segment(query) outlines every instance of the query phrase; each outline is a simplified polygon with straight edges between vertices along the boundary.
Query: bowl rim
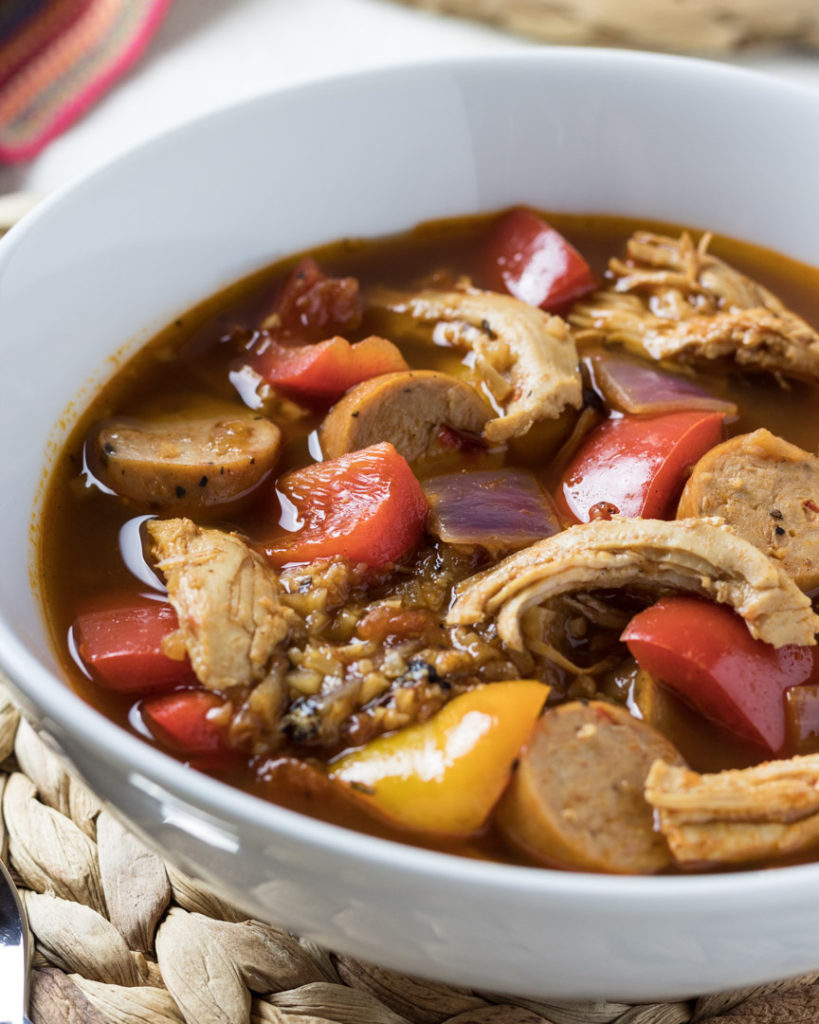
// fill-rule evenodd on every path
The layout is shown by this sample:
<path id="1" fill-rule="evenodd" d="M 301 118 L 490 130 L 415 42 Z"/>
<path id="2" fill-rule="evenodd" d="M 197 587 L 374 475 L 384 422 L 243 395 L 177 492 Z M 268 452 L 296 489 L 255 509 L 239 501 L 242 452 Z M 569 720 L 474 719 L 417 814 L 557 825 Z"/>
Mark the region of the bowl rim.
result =
<path id="1" fill-rule="evenodd" d="M 190 768 L 121 728 L 77 695 L 59 676 L 44 667 L 12 630 L 0 608 L 0 666 L 26 700 L 59 726 L 91 747 L 97 755 L 121 762 L 128 770 L 239 829 L 244 825 L 279 834 L 303 846 L 355 860 L 360 865 L 399 870 L 422 880 L 426 878 L 540 898 L 601 901 L 656 912 L 658 898 L 669 911 L 676 905 L 718 896 L 722 910 L 745 908 L 749 899 L 776 904 L 780 897 L 806 885 L 819 885 L 819 863 L 695 875 L 617 876 L 477 860 L 372 836 L 291 811 Z M 695 57 L 617 49 L 535 46 L 511 52 L 428 58 L 311 79 L 240 98 L 166 128 L 103 161 L 59 186 L 0 241 L 0 272 L 30 228 L 66 199 L 96 186 L 110 174 L 117 174 L 132 161 L 145 159 L 175 139 L 183 141 L 188 134 L 218 129 L 219 120 L 298 95 L 320 92 L 344 82 L 375 82 L 385 78 L 439 72 L 533 69 L 546 64 L 594 64 L 598 70 L 634 67 L 652 74 L 669 68 L 672 75 L 709 75 L 718 83 L 743 84 L 814 105 L 819 113 L 819 92 L 808 86 L 775 78 L 762 72 Z M 36 541 L 32 538 L 29 559 L 32 587 L 36 590 Z M 41 599 L 37 594 L 41 625 L 49 644 L 53 644 Z M 44 474 L 50 479 L 54 460 L 44 453 Z M 27 512 L 35 522 L 39 504 Z"/>

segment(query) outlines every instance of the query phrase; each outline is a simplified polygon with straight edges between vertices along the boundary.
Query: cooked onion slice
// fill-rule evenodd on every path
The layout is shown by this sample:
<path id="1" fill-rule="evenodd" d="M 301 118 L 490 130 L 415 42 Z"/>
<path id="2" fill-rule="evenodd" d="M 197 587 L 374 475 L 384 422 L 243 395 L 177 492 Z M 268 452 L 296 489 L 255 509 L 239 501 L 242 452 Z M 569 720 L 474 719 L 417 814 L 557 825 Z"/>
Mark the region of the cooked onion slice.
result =
<path id="1" fill-rule="evenodd" d="M 736 414 L 737 408 L 735 404 L 717 397 L 691 381 L 659 371 L 631 360 L 601 354 L 590 357 L 587 362 L 596 386 L 608 403 L 621 411 L 634 414 L 653 414 L 670 411 L 696 409 L 721 411 L 731 415 Z"/>
<path id="2" fill-rule="evenodd" d="M 517 549 L 557 533 L 560 527 L 550 501 L 533 474 L 524 470 L 502 469 L 491 471 L 478 471 L 444 474 L 429 478 L 423 484 L 431 509 L 427 525 L 430 532 L 449 543 L 482 546 L 492 552 Z"/>

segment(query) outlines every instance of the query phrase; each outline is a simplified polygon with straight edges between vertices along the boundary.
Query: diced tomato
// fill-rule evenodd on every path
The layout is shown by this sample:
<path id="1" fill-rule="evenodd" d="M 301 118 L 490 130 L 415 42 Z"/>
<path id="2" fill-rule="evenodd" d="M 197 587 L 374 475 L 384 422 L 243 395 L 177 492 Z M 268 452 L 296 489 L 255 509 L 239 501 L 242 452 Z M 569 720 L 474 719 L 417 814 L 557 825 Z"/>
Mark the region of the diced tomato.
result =
<path id="1" fill-rule="evenodd" d="M 225 725 L 213 719 L 212 713 L 224 706 L 224 700 L 217 694 L 201 690 L 190 690 L 147 699 L 142 703 L 141 710 L 143 719 L 160 742 L 174 751 L 192 756 L 220 754 L 228 750 Z"/>
<path id="2" fill-rule="evenodd" d="M 299 397 L 334 400 L 354 385 L 372 377 L 409 368 L 397 347 L 387 339 L 372 336 L 353 344 L 339 336 L 309 345 L 288 345 L 277 341 L 274 336 L 262 333 L 256 339 L 250 351 L 249 363 L 262 377 L 276 387 Z"/>
<path id="3" fill-rule="evenodd" d="M 673 515 L 675 506 L 690 469 L 706 451 L 721 441 L 724 413 L 698 410 L 687 410 L 649 417 L 626 415 L 610 418 L 591 430 L 566 468 L 557 497 L 563 510 L 580 522 L 588 522 L 592 508 L 604 503 L 628 517 L 665 518 Z"/>
<path id="4" fill-rule="evenodd" d="M 76 619 L 73 630 L 78 653 L 97 679 L 107 688 L 125 693 L 145 693 L 192 682 L 194 677 L 188 657 L 177 661 L 163 652 L 163 641 L 179 627 L 176 612 L 169 604 L 147 601 L 87 612 Z"/>
<path id="5" fill-rule="evenodd" d="M 290 274 L 274 303 L 271 312 L 277 319 L 276 327 L 289 334 L 307 340 L 316 340 L 353 329 L 360 325 L 362 312 L 357 279 L 351 277 L 335 278 L 325 275 L 314 259 L 308 257 L 300 261 Z"/>
<path id="6" fill-rule="evenodd" d="M 374 567 L 382 567 L 399 559 L 413 549 L 421 537 L 428 506 L 423 490 L 403 457 L 388 442 L 379 444 L 289 473 L 277 482 L 280 495 L 294 507 L 299 526 L 293 533 L 280 530 L 265 546 L 265 554 L 276 565 L 325 557 L 339 556 Z"/>
<path id="7" fill-rule="evenodd" d="M 515 209 L 508 213 L 494 226 L 484 247 L 482 283 L 495 291 L 506 292 L 530 304 L 549 310 L 559 309 L 575 299 L 595 289 L 596 281 L 590 267 L 573 246 L 543 219 L 528 209 Z"/>
<path id="8" fill-rule="evenodd" d="M 751 636 L 743 619 L 729 608 L 690 596 L 677 596 L 663 599 L 634 617 L 621 636 L 640 667 L 692 705 L 704 716 L 732 733 L 761 746 L 774 755 L 783 752 L 786 739 L 784 694 L 787 689 L 811 679 L 815 670 L 816 648 L 788 646 L 777 649 Z"/>
<path id="9" fill-rule="evenodd" d="M 422 639 L 425 644 L 439 645 L 441 627 L 438 618 L 429 610 L 378 605 L 370 610 L 357 621 L 356 632 L 359 637 L 389 646 L 389 642 L 400 642 L 409 639 Z"/>

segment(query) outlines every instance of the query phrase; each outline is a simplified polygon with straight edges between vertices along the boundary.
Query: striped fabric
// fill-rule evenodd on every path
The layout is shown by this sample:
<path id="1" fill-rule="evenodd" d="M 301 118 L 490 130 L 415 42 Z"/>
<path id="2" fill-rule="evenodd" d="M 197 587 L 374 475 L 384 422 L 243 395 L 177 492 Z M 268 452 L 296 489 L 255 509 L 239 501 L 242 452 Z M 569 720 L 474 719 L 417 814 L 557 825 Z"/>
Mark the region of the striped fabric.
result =
<path id="1" fill-rule="evenodd" d="M 82 115 L 121 74 L 139 57 L 172 0 L 1 0 L 0 5 L 0 161 L 15 162 L 31 159 L 52 139 Z"/>

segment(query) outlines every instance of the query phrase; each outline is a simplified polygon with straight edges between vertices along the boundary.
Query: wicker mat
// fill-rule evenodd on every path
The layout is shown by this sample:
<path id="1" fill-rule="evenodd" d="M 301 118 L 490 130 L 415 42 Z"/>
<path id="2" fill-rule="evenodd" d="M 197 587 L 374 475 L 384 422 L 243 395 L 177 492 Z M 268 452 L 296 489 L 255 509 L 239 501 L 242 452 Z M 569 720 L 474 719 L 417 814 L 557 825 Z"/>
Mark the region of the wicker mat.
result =
<path id="1" fill-rule="evenodd" d="M 812 1024 L 819 1022 L 819 974 L 756 988 L 678 1002 L 634 1005 L 607 1001 L 558 1003 L 473 992 L 419 980 L 335 954 L 265 923 L 250 920 L 156 856 L 127 831 L 62 764 L 17 713 L 0 682 L 0 851 L 21 888 L 36 946 L 32 984 L 32 1024 L 500 1024 L 685 1024 L 703 1021 L 726 1024 Z"/>
<path id="2" fill-rule="evenodd" d="M 689 53 L 714 54 L 761 44 L 782 44 L 819 48 L 819 3 L 815 0 L 625 0 L 462 0 L 400 0 L 404 3 L 434 11 L 474 18 L 541 41 L 558 44 L 623 46 Z"/>

